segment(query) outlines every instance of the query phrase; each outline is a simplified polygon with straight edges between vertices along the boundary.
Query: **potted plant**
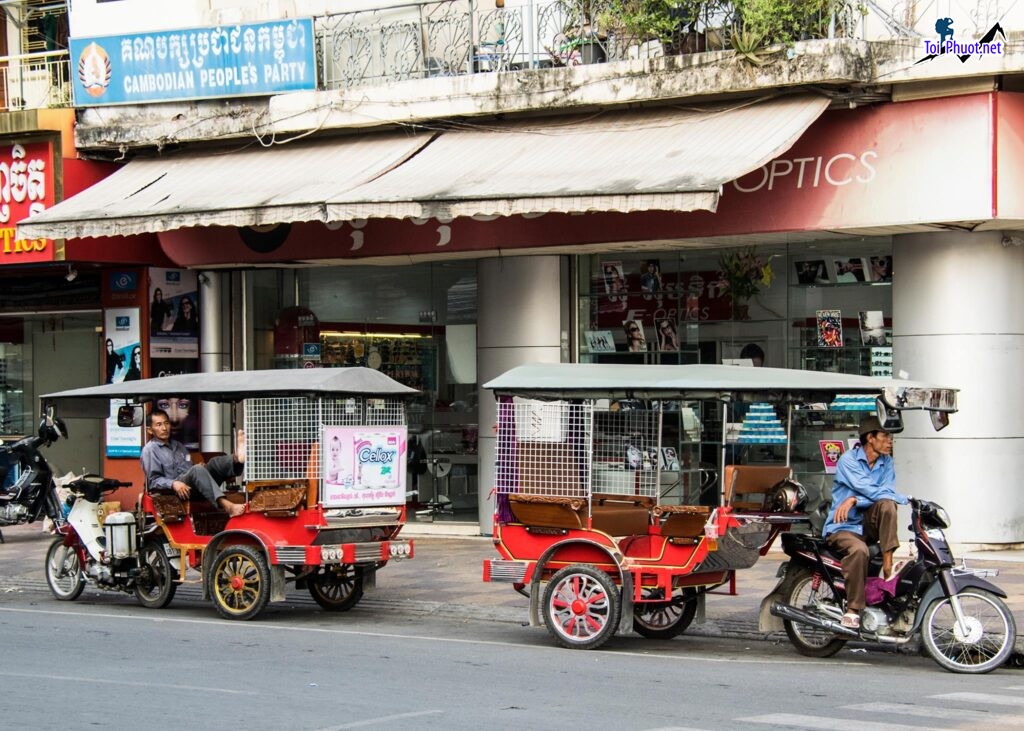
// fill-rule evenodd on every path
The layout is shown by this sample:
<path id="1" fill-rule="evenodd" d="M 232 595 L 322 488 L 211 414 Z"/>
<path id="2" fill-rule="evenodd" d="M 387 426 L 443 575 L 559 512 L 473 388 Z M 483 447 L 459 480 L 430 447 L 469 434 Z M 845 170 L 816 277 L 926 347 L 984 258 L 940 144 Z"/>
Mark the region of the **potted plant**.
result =
<path id="1" fill-rule="evenodd" d="M 658 42 L 666 55 L 699 52 L 708 49 L 704 33 L 697 30 L 698 23 L 709 15 L 717 12 L 717 8 L 722 4 L 721 0 L 608 0 L 603 11 L 599 16 L 602 27 L 615 38 L 621 48 L 637 46 L 651 42 Z"/>
<path id="2" fill-rule="evenodd" d="M 757 254 L 755 247 L 751 247 L 723 253 L 719 259 L 719 265 L 725 286 L 724 292 L 732 298 L 734 319 L 749 319 L 748 306 L 749 299 L 758 293 L 761 287 L 769 287 L 774 279 L 774 273 L 769 260 L 763 259 Z"/>

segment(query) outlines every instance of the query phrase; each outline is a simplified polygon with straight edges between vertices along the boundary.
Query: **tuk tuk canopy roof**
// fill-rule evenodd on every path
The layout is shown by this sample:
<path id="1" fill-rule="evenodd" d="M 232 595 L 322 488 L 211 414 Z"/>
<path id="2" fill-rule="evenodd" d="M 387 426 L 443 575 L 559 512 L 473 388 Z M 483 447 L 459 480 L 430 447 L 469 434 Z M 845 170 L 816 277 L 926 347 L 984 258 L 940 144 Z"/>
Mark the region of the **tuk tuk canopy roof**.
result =
<path id="1" fill-rule="evenodd" d="M 482 386 L 497 393 L 542 398 L 647 398 L 651 399 L 690 398 L 726 399 L 743 394 L 792 401 L 819 401 L 834 394 L 867 394 L 884 395 L 887 405 L 899 408 L 923 408 L 939 411 L 956 411 L 956 389 L 899 379 L 788 369 L 722 365 L 550 364 L 530 364 L 513 368 Z"/>
<path id="2" fill-rule="evenodd" d="M 234 402 L 257 397 L 317 397 L 321 398 L 353 396 L 407 398 L 419 392 L 374 369 L 359 367 L 277 370 L 229 371 L 177 375 L 116 383 L 46 394 L 41 397 L 44 406 L 55 405 L 65 416 L 109 416 L 110 410 L 109 401 L 114 400 L 142 402 L 169 396 L 219 402 Z"/>

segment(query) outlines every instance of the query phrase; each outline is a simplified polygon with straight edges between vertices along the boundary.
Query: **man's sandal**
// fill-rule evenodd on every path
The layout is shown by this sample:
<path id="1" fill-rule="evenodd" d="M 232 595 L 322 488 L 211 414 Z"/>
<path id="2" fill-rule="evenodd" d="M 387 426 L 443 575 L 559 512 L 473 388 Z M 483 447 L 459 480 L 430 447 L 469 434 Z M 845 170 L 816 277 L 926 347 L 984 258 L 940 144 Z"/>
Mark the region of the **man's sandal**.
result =
<path id="1" fill-rule="evenodd" d="M 850 612 L 846 612 L 841 619 L 841 627 L 852 629 L 860 629 L 860 618 L 858 614 Z"/>

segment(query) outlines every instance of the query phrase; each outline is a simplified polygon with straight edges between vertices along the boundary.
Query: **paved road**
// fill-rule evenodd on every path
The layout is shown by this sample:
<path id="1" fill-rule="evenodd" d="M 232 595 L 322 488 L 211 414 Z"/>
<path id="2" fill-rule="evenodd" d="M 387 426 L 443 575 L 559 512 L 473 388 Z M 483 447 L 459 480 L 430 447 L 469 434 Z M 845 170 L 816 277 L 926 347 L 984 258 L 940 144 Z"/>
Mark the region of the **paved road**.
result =
<path id="1" fill-rule="evenodd" d="M 619 638 L 597 652 L 570 651 L 552 646 L 544 632 L 496 622 L 376 610 L 362 605 L 343 615 L 328 615 L 304 604 L 273 605 L 257 622 L 235 623 L 217 619 L 208 606 L 186 596 L 162 611 L 145 611 L 126 596 L 89 596 L 72 604 L 55 602 L 32 590 L 0 596 L 2 724 L 5 728 L 221 729 L 557 729 L 632 730 L 776 728 L 897 730 L 1024 727 L 1024 675 L 1006 668 L 985 676 L 959 676 L 944 672 L 926 658 L 887 652 L 845 652 L 824 661 L 801 658 L 784 645 L 687 635 L 670 641 L 650 641 L 634 636 Z"/>

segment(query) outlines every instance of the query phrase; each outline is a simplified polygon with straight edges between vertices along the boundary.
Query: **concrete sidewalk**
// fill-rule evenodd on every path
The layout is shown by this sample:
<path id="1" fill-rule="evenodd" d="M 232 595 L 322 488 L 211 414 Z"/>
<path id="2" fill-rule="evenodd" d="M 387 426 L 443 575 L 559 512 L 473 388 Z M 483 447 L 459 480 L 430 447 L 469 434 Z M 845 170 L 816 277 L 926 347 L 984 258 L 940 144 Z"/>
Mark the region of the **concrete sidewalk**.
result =
<path id="1" fill-rule="evenodd" d="M 378 573 L 377 588 L 367 594 L 361 605 L 375 609 L 429 614 L 469 620 L 497 621 L 521 624 L 528 622 L 528 599 L 515 592 L 509 584 L 491 584 L 482 582 L 482 563 L 485 558 L 498 557 L 490 538 L 416 535 L 415 527 L 408 525 L 406 530 L 416 541 L 416 556 L 412 560 L 392 562 Z M 737 595 L 728 595 L 722 590 L 707 597 L 705 623 L 691 627 L 687 634 L 755 639 L 779 639 L 785 636 L 767 636 L 757 630 L 757 620 L 761 599 L 775 586 L 779 565 L 786 557 L 780 552 L 771 552 L 751 568 L 737 572 Z M 45 553 L 52 539 L 38 524 L 4 529 L 6 544 L 0 545 L 0 593 L 19 590 L 48 592 L 43 569 Z M 1024 633 L 1024 551 L 968 553 L 968 564 L 973 567 L 999 569 L 999 576 L 992 581 L 1008 594 L 1007 602 L 1014 614 L 1019 629 Z M 1024 646 L 1024 640 L 1018 639 L 1018 651 Z"/>

